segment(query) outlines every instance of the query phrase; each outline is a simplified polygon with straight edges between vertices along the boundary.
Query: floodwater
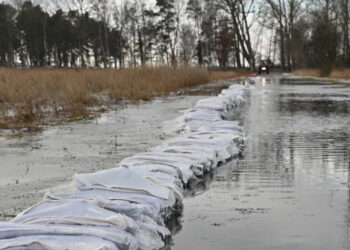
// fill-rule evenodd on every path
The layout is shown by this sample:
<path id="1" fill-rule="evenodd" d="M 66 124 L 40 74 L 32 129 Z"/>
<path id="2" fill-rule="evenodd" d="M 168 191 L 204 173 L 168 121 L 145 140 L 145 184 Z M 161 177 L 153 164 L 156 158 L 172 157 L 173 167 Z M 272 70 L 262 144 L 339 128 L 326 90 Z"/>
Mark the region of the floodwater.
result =
<path id="1" fill-rule="evenodd" d="M 280 76 L 275 76 L 262 79 L 250 88 L 249 101 L 240 117 L 248 138 L 243 157 L 219 169 L 213 180 L 205 190 L 200 189 L 191 196 L 184 200 L 184 212 L 181 224 L 182 229 L 173 237 L 173 250 L 195 249 L 208 250 L 285 250 L 289 249 L 308 250 L 327 250 L 350 249 L 350 200 L 349 179 L 350 157 L 350 85 L 304 81 L 281 81 Z"/>
<path id="2" fill-rule="evenodd" d="M 59 126 L 45 127 L 42 132 L 30 133 L 25 133 L 20 137 L 0 137 L 0 220 L 7 220 L 25 209 L 41 200 L 46 191 L 68 191 L 72 188 L 71 179 L 75 173 L 87 173 L 113 167 L 124 158 L 139 152 L 145 152 L 150 147 L 161 144 L 164 139 L 176 136 L 181 129 L 183 112 L 191 107 L 199 100 L 208 96 L 217 95 L 220 90 L 229 86 L 232 82 L 225 82 L 208 84 L 191 89 L 180 95 L 174 95 L 161 98 L 157 98 L 153 101 L 141 103 L 137 105 L 130 104 L 124 107 L 117 106 L 93 119 L 68 123 Z M 8 132 L 0 130 L 0 134 Z"/>

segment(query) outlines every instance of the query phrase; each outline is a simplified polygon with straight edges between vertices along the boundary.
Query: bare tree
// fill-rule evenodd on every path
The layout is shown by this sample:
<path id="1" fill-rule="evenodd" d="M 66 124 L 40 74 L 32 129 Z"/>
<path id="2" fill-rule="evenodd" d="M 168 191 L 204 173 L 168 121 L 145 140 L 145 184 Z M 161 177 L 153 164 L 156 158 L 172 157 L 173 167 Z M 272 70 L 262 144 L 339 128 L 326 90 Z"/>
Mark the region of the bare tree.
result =
<path id="1" fill-rule="evenodd" d="M 192 27 L 192 26 L 188 24 L 185 24 L 181 26 L 180 37 L 181 53 L 180 53 L 183 64 L 186 66 L 190 65 L 191 59 L 193 58 L 194 54 L 195 46 L 194 46 L 196 38 L 195 31 Z"/>
<path id="2" fill-rule="evenodd" d="M 294 41 L 293 37 L 294 27 L 298 17 L 302 10 L 302 0 L 265 0 L 270 7 L 271 12 L 273 17 L 277 23 L 277 31 L 279 36 L 280 58 L 281 65 L 283 70 L 287 69 L 290 71 L 295 60 L 293 57 L 292 44 Z"/>
<path id="3" fill-rule="evenodd" d="M 110 62 L 109 58 L 110 54 L 109 52 L 108 35 L 108 24 L 110 20 L 109 9 L 110 4 L 109 0 L 92 0 L 92 8 L 97 18 L 100 22 L 100 25 L 98 26 L 99 32 L 99 36 L 102 54 L 103 59 L 104 67 L 110 67 Z"/>
<path id="4" fill-rule="evenodd" d="M 250 33 L 251 23 L 248 22 L 248 16 L 254 14 L 253 10 L 254 2 L 256 0 L 215 0 L 216 4 L 223 10 L 230 15 L 234 30 L 235 36 L 240 46 L 240 50 L 244 58 L 248 63 L 251 69 L 251 71 L 255 71 L 255 51 L 253 50 L 251 37 Z"/>

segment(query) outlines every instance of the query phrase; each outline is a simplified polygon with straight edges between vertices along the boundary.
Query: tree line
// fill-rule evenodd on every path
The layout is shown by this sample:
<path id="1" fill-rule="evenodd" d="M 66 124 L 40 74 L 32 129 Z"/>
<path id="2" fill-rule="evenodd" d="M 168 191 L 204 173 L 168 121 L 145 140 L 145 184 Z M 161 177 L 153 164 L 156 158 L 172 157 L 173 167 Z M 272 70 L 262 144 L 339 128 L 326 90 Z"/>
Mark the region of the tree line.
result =
<path id="1" fill-rule="evenodd" d="M 234 68 L 250 67 L 253 71 L 260 60 L 268 58 L 285 70 L 291 70 L 297 67 L 319 67 L 327 71 L 334 66 L 348 66 L 350 62 L 349 23 L 349 0 L 156 0 L 152 2 L 144 0 L 131 0 L 118 4 L 111 0 L 95 0 L 47 1 L 43 3 L 36 1 L 13 0 L 0 2 L 0 66 L 35 67 L 110 67 L 119 68 L 149 65 L 166 65 L 171 66 L 196 64 L 208 67 Z M 49 1 L 51 7 L 46 7 Z"/>

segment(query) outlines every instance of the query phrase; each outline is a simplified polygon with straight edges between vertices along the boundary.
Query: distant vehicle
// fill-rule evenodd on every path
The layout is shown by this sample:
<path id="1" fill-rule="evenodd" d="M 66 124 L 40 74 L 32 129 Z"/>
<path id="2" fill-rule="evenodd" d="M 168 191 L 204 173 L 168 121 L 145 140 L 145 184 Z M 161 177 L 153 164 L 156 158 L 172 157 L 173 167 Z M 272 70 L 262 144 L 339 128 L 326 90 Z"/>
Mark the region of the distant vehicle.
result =
<path id="1" fill-rule="evenodd" d="M 260 74 L 264 73 L 268 74 L 270 73 L 270 69 L 271 65 L 272 64 L 270 60 L 261 60 L 259 66 L 258 73 Z"/>

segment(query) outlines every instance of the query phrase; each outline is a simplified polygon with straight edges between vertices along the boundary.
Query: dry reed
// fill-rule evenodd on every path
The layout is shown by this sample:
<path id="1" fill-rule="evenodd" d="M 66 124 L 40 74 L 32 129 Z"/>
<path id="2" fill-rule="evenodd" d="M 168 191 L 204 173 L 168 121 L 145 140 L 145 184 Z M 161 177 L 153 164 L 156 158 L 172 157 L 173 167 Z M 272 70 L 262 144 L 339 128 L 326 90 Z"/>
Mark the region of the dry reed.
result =
<path id="1" fill-rule="evenodd" d="M 298 70 L 294 70 L 292 73 L 296 75 L 302 76 L 319 77 L 320 77 L 321 74 L 319 69 L 296 69 Z"/>
<path id="2" fill-rule="evenodd" d="M 328 77 L 330 78 L 341 79 L 350 79 L 350 69 L 346 68 L 342 69 L 333 69 Z M 293 71 L 293 74 L 303 76 L 317 77 L 321 77 L 321 73 L 319 69 L 300 69 Z"/>
<path id="3" fill-rule="evenodd" d="M 107 104 L 122 100 L 130 100 L 134 102 L 141 100 L 148 100 L 160 95 L 164 95 L 182 88 L 195 86 L 210 81 L 236 77 L 239 73 L 229 71 L 225 72 L 211 71 L 200 68 L 180 68 L 176 69 L 164 67 L 158 68 L 123 69 L 122 70 L 106 69 L 21 69 L 0 68 L 0 128 L 18 128 L 36 126 L 44 123 L 61 120 L 83 118 Z"/>

